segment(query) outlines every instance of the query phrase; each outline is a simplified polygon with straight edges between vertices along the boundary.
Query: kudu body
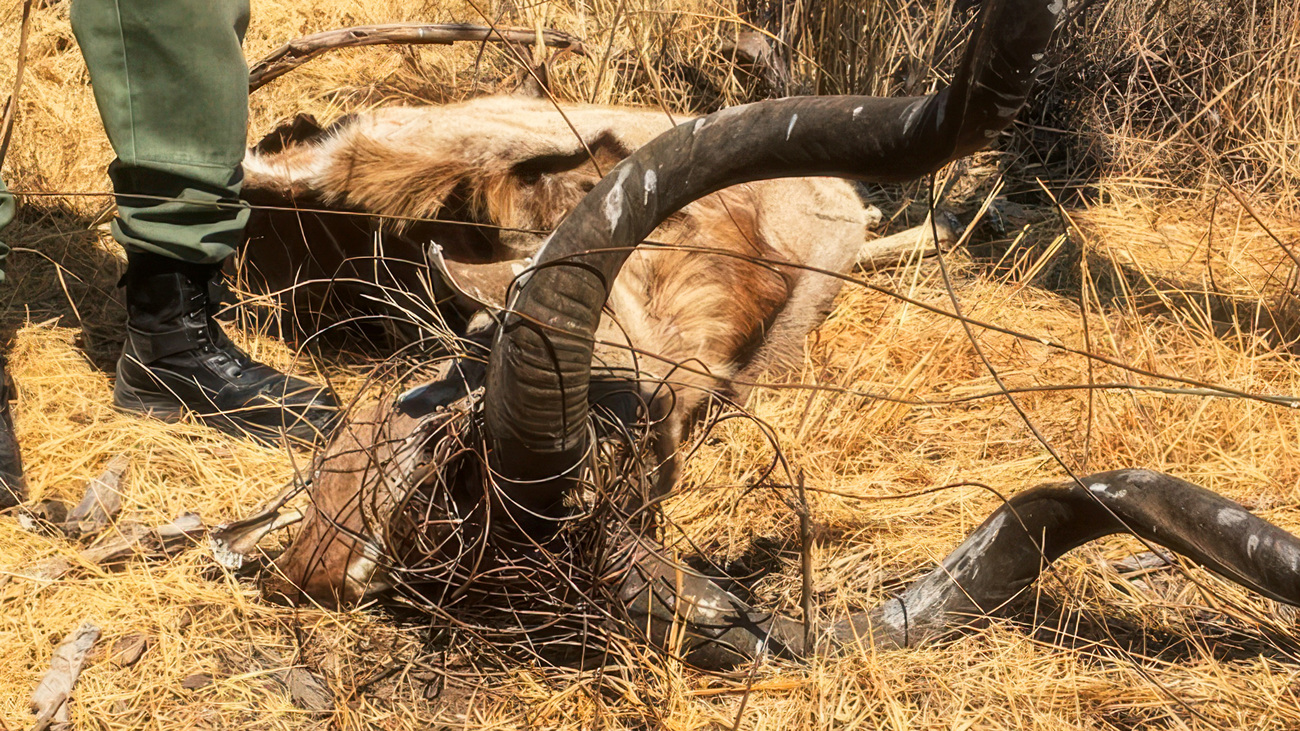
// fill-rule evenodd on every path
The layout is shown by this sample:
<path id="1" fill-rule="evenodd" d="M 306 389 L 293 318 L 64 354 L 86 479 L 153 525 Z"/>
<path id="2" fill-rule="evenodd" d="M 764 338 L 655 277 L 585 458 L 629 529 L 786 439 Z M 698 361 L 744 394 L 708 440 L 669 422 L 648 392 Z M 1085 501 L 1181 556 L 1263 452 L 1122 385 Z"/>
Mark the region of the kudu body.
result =
<path id="1" fill-rule="evenodd" d="M 702 397 L 735 373 L 770 362 L 769 353 L 798 347 L 839 287 L 780 267 L 782 261 L 842 272 L 851 264 L 870 216 L 842 182 L 788 178 L 827 176 L 882 182 L 911 180 L 990 143 L 1023 106 L 1062 3 L 1056 0 L 986 0 L 965 60 L 949 88 L 931 96 L 896 99 L 853 97 L 793 98 L 738 107 L 671 126 L 656 115 L 577 108 L 546 123 L 583 139 L 529 158 L 522 177 L 517 158 L 503 160 L 446 124 L 412 132 L 416 112 L 394 110 L 352 122 L 316 141 L 253 158 L 248 170 L 252 188 L 266 190 L 278 169 L 282 197 L 418 217 L 455 209 L 508 226 L 491 241 L 448 252 L 483 268 L 531 255 L 505 275 L 480 277 L 479 298 L 504 305 L 480 389 L 422 410 L 386 403 L 349 421 L 317 463 L 304 527 L 280 560 L 270 588 L 293 599 L 355 602 L 398 583 L 417 589 L 445 614 L 480 586 L 475 602 L 491 602 L 503 574 L 535 592 L 590 595 L 600 586 L 652 640 L 663 641 L 675 625 L 688 628 L 683 647 L 698 663 L 719 665 L 769 649 L 797 654 L 813 649 L 798 622 L 757 613 L 709 580 L 682 572 L 656 556 L 649 510 L 662 471 L 635 452 L 649 431 L 662 459 Z M 988 520 L 939 568 L 892 602 L 836 624 L 826 635 L 837 643 L 916 644 L 1002 605 L 1064 551 L 1111 532 L 1135 532 L 1279 600 L 1300 603 L 1300 541 L 1217 495 L 1158 473 L 1128 469 L 1021 492 Z M 467 162 L 457 176 L 369 168 L 399 138 L 414 151 L 424 139 L 459 138 Z M 691 244 L 709 221 L 707 253 L 636 248 L 648 237 Z M 527 203 L 549 198 L 573 208 L 562 220 L 547 217 Z M 631 408 L 609 408 L 609 394 L 631 394 Z M 516 608 L 552 606 L 511 595 Z M 550 572 L 565 549 L 569 569 Z M 503 101 L 472 103 L 484 111 Z M 700 365 L 682 374 L 676 363 Z M 591 616 L 614 617 L 608 606 Z"/>

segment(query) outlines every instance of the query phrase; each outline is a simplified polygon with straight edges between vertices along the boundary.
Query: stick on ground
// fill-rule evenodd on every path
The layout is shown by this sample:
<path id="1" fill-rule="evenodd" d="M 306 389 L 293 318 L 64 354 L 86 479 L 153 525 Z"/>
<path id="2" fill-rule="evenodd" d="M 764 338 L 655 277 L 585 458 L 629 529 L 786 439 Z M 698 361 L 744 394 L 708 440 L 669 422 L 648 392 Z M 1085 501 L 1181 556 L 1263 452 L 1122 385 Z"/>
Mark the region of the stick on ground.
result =
<path id="1" fill-rule="evenodd" d="M 521 28 L 498 28 L 468 24 L 440 24 L 396 23 L 361 26 L 332 30 L 305 36 L 286 43 L 253 66 L 250 71 L 249 87 L 251 92 L 322 54 L 335 49 L 376 45 L 448 45 L 457 42 L 503 43 L 525 45 L 535 44 L 540 39 L 546 46 L 570 51 L 578 55 L 586 55 L 582 40 L 565 32 L 552 29 L 537 30 Z"/>

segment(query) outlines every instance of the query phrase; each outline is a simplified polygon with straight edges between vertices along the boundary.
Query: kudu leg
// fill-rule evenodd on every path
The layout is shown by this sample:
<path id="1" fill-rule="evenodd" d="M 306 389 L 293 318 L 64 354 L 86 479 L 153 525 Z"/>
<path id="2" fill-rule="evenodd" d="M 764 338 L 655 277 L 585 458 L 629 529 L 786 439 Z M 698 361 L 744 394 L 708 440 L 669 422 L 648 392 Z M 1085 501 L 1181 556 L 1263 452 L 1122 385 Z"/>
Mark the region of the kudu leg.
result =
<path id="1" fill-rule="evenodd" d="M 884 649 L 917 646 L 979 622 L 1032 584 L 1049 564 L 1070 550 L 1110 534 L 1129 533 L 1171 550 L 1235 582 L 1280 602 L 1300 606 L 1300 538 L 1248 512 L 1235 502 L 1178 478 L 1149 470 L 1133 469 L 1093 474 L 1071 482 L 1039 486 L 1015 495 L 997 510 L 939 565 L 899 595 L 867 612 L 857 613 L 831 626 L 820 640 L 829 650 L 859 645 Z M 723 667 L 765 651 L 806 656 L 818 648 L 804 646 L 802 622 L 759 612 L 706 578 L 679 572 L 660 558 L 647 557 L 627 585 L 630 613 L 648 627 L 651 639 L 661 643 L 675 625 L 684 628 L 686 658 L 703 667 Z"/>
<path id="2" fill-rule="evenodd" d="M 915 258 L 923 258 L 935 255 L 941 246 L 950 246 L 959 239 L 961 231 L 960 223 L 951 213 L 936 210 L 932 227 L 930 221 L 894 234 L 866 242 L 859 251 L 856 264 L 859 269 L 873 271 L 897 266 Z"/>

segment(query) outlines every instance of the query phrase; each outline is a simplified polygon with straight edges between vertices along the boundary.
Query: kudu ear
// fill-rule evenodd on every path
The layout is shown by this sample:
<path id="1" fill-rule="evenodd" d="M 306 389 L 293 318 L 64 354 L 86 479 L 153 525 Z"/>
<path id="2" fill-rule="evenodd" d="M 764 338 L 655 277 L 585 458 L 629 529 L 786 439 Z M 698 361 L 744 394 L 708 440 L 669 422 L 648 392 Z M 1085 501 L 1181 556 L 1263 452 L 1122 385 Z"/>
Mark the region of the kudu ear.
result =
<path id="1" fill-rule="evenodd" d="M 320 154 L 319 143 L 351 121 L 356 115 L 346 115 L 328 126 L 323 126 L 312 114 L 300 113 L 289 120 L 281 123 L 249 149 L 244 161 L 244 193 L 249 202 L 293 206 L 293 200 L 315 192 L 307 187 L 302 171 L 313 169 Z"/>

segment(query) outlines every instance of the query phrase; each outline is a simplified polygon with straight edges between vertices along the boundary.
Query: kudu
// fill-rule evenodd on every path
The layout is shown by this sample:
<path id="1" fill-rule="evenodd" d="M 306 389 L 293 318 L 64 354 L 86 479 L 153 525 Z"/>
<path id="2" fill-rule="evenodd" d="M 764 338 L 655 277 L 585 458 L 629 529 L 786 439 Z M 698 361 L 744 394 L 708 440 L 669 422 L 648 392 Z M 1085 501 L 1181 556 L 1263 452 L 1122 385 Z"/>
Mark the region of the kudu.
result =
<path id="1" fill-rule="evenodd" d="M 560 151 L 534 170 L 539 186 L 552 171 L 584 166 L 606 174 L 596 182 L 553 194 L 580 198 L 521 270 L 501 279 L 482 298 L 503 304 L 482 380 L 381 404 L 345 425 L 315 465 L 304 525 L 268 580 L 268 590 L 294 600 L 354 602 L 395 587 L 422 600 L 435 614 L 488 638 L 494 626 L 547 627 L 556 646 L 581 646 L 609 625 L 636 629 L 660 645 L 682 627 L 681 649 L 696 663 L 717 667 L 766 651 L 803 655 L 822 643 L 904 646 L 926 641 L 997 609 L 1036 579 L 1043 567 L 1077 545 L 1114 532 L 1134 532 L 1276 600 L 1300 604 L 1300 541 L 1214 493 L 1159 473 L 1138 469 L 1101 473 L 1020 492 L 1004 504 L 937 568 L 894 600 L 836 623 L 818 637 L 794 620 L 755 611 L 711 580 L 662 559 L 654 543 L 660 464 L 639 450 L 674 443 L 699 397 L 714 388 L 720 365 L 763 362 L 743 352 L 761 352 L 784 328 L 796 343 L 826 305 L 824 285 L 799 304 L 801 279 L 781 267 L 792 263 L 842 271 L 852 248 L 820 240 L 843 225 L 855 238 L 864 221 L 846 189 L 823 181 L 786 182 L 822 192 L 827 205 L 799 219 L 810 242 L 786 249 L 756 221 L 739 221 L 742 237 L 666 252 L 637 247 L 661 225 L 691 227 L 677 212 L 695 205 L 695 217 L 734 215 L 742 196 L 785 195 L 769 179 L 820 175 L 880 182 L 910 181 L 989 144 L 1023 107 L 1062 4 L 1057 0 L 985 0 L 976 30 L 951 86 L 933 95 L 912 98 L 800 97 L 731 108 L 668 128 L 626 156 L 605 139 L 586 140 L 589 151 Z M 362 210 L 381 205 L 369 196 L 418 202 L 431 190 L 438 201 L 456 197 L 439 178 L 377 176 L 369 185 L 340 181 L 334 201 Z M 281 498 L 265 512 L 226 531 L 222 538 L 236 551 L 286 519 Z M 371 140 L 401 135 L 401 111 L 372 118 Z M 496 214 L 516 228 L 547 229 L 551 223 L 526 211 Z M 684 376 L 659 368 L 655 354 L 707 365 Z M 457 206 L 491 205 L 492 199 L 463 186 Z M 592 363 L 630 344 L 647 357 Z M 605 305 L 630 325 L 620 338 Z M 586 623 L 559 631 L 567 612 Z M 362 148 L 353 154 L 358 168 L 370 162 Z M 321 181 L 333 173 L 303 168 Z M 679 416 L 666 434 L 656 426 Z"/>

